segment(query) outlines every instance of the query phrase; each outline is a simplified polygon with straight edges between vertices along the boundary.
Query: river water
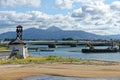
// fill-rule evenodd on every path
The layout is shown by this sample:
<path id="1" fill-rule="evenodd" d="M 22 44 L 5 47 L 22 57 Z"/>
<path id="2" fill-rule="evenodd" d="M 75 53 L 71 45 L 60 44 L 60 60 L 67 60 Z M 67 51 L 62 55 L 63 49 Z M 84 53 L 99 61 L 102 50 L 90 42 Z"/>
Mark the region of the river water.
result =
<path id="1" fill-rule="evenodd" d="M 66 77 L 52 76 L 33 76 L 35 77 L 31 77 L 22 79 L 23 80 L 120 80 L 120 78 L 80 78 L 70 77 Z"/>
<path id="2" fill-rule="evenodd" d="M 50 55 L 59 56 L 65 57 L 76 58 L 86 59 L 93 60 L 97 60 L 112 61 L 119 61 L 120 63 L 120 52 L 110 53 L 89 53 L 85 54 L 87 53 L 83 53 L 82 54 L 81 49 L 86 47 L 82 46 L 79 46 L 75 47 L 65 46 L 57 45 L 57 48 L 53 48 L 54 51 L 49 51 L 51 52 L 47 51 L 39 51 L 29 50 L 30 55 L 33 56 L 38 56 L 36 57 L 41 56 L 52 56 Z M 28 48 L 34 48 L 32 47 L 36 48 L 34 47 L 44 48 L 48 48 L 47 45 L 28 45 Z M 94 47 L 97 48 L 107 48 L 104 46 L 100 46 L 98 47 Z M 72 51 L 78 51 L 76 52 L 70 52 Z"/>

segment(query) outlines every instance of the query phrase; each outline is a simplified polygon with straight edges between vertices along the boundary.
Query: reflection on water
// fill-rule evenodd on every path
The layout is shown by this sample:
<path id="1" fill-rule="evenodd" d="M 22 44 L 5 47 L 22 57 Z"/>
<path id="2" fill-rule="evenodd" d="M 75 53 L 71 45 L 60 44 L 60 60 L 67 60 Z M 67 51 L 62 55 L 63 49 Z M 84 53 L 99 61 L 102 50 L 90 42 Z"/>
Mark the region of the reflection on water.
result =
<path id="1" fill-rule="evenodd" d="M 120 78 L 79 78 L 69 77 L 65 77 L 51 76 L 34 76 L 36 77 L 31 77 L 23 79 L 24 80 L 120 80 Z"/>

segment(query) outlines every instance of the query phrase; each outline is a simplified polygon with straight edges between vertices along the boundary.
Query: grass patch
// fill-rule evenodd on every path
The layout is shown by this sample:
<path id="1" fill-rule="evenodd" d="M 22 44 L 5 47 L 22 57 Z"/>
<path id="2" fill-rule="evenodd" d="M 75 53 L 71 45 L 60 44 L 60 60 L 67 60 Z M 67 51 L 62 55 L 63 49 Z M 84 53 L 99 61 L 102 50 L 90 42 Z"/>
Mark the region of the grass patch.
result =
<path id="1" fill-rule="evenodd" d="M 70 64 L 68 63 L 72 64 L 70 63 L 74 64 L 78 64 L 93 65 L 116 65 L 120 64 L 119 62 L 115 62 L 103 61 L 89 60 L 86 60 L 74 58 L 67 58 L 56 56 L 48 56 L 44 57 L 29 57 L 25 59 L 19 59 L 15 58 L 14 60 L 0 60 L 0 64 L 24 64 L 35 63 L 39 63 L 37 64 L 42 63 L 55 63 L 56 62 L 61 63 L 65 63 Z"/>
<path id="2" fill-rule="evenodd" d="M 0 50 L 9 50 L 9 48 L 7 46 L 1 45 L 0 46 Z"/>
<path id="3" fill-rule="evenodd" d="M 72 62 L 70 63 L 75 62 L 80 62 L 82 60 L 80 59 L 71 58 L 67 58 L 56 56 L 48 56 L 47 58 L 46 56 L 46 61 L 55 62 Z"/>
<path id="4" fill-rule="evenodd" d="M 29 57 L 26 59 L 21 59 L 7 60 L 0 60 L 0 64 L 21 64 L 34 63 L 42 63 L 45 62 L 43 63 L 48 62 L 52 63 L 57 62 L 70 62 L 68 63 L 80 62 L 81 60 L 82 59 L 68 58 L 61 57 L 55 56 L 48 56 L 46 57 Z"/>

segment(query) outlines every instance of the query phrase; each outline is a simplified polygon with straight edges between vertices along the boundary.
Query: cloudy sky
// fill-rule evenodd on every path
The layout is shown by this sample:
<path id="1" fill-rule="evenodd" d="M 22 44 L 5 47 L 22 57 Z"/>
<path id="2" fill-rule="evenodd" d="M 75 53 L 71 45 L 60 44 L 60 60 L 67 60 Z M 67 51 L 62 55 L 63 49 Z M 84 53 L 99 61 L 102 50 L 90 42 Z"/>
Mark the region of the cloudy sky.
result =
<path id="1" fill-rule="evenodd" d="M 16 26 L 18 25 L 22 25 L 24 28 L 25 29 L 33 27 L 45 29 L 51 26 L 56 26 L 64 30 L 81 30 L 97 34 L 103 35 L 120 34 L 120 0 L 0 0 L 0 33 L 3 33 L 9 31 L 14 31 Z"/>

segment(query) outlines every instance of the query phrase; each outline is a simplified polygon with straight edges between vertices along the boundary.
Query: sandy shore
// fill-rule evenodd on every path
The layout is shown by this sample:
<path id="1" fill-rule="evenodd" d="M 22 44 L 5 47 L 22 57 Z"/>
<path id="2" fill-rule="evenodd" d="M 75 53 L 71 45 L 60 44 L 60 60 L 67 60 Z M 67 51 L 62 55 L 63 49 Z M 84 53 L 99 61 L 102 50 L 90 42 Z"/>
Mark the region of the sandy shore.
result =
<path id="1" fill-rule="evenodd" d="M 120 78 L 120 64 L 105 65 L 101 64 L 103 65 L 98 65 L 94 64 L 96 65 L 79 64 L 71 64 L 55 63 L 46 63 L 42 64 L 24 64 L 8 65 L 0 65 L 0 80 L 17 80 L 24 77 L 34 76 L 41 75 L 51 75 L 64 76 L 81 77 L 98 78 Z"/>

